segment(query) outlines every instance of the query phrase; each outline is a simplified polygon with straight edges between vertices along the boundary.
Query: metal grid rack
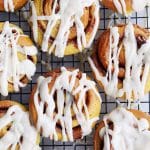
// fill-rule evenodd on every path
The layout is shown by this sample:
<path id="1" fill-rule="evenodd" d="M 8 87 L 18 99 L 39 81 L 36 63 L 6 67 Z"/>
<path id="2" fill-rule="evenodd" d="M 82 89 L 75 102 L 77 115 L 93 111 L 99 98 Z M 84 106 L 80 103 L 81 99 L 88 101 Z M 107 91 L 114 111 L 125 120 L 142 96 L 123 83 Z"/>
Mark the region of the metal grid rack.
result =
<path id="1" fill-rule="evenodd" d="M 41 139 L 41 144 L 42 150 L 92 150 L 93 148 L 93 132 L 92 134 L 88 136 L 81 140 L 78 140 L 73 143 L 69 142 L 65 143 L 66 142 L 57 142 L 51 141 L 48 139 Z M 46 54 L 39 52 L 38 57 L 37 70 L 35 75 L 32 80 L 26 87 L 21 89 L 19 93 L 11 94 L 8 95 L 10 96 L 4 97 L 0 96 L 0 99 L 4 100 L 5 99 L 9 99 L 18 101 L 23 104 L 27 106 L 28 106 L 28 104 L 29 96 L 33 86 L 36 84 L 36 80 L 38 76 L 48 71 L 46 66 L 41 63 L 41 60 L 45 61 L 47 58 Z M 50 60 L 51 68 L 57 68 L 62 66 L 79 68 L 90 76 L 92 77 L 91 70 L 87 61 L 86 59 L 81 66 L 80 56 L 83 54 L 80 54 L 76 56 L 68 56 L 62 59 L 57 58 L 53 56 L 49 56 Z M 19 26 L 23 29 L 24 33 L 29 35 L 32 39 L 32 35 L 31 30 L 27 22 L 22 16 L 23 13 L 28 12 L 29 12 L 28 6 L 27 5 L 27 9 L 24 9 L 17 12 L 17 14 L 13 13 L 6 13 L 0 12 L 0 22 L 9 21 Z M 111 11 L 103 7 L 101 7 L 100 12 L 100 24 L 97 35 L 104 31 L 107 28 L 111 18 L 111 20 L 112 24 L 116 24 L 118 21 L 121 22 L 125 22 L 125 24 L 128 20 L 128 19 L 124 17 L 119 17 L 119 19 L 117 15 L 113 14 L 113 16 Z M 150 8 L 146 7 L 142 12 L 133 14 L 130 19 L 132 22 L 142 26 L 148 29 L 150 29 Z M 108 113 L 117 106 L 117 105 L 116 101 L 109 97 L 105 95 L 105 94 L 100 88 L 99 90 L 103 101 L 102 105 L 100 119 L 102 118 L 104 114 Z M 150 113 L 150 94 L 146 95 L 141 101 L 140 106 L 138 102 L 132 106 L 149 113 Z M 121 100 L 121 104 L 126 105 L 127 103 Z M 97 39 L 98 35 L 94 38 Z"/>

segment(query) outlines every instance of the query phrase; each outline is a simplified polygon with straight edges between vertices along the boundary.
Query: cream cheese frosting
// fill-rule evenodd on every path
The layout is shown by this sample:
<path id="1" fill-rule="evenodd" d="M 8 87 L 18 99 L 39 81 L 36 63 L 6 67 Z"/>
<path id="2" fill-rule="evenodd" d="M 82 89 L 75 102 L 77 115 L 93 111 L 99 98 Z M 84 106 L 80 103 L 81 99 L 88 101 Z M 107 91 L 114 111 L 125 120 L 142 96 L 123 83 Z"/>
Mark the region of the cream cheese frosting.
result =
<path id="1" fill-rule="evenodd" d="M 52 11 L 52 14 L 49 16 L 38 16 L 37 13 L 34 2 L 32 1 L 31 0 L 32 14 L 30 21 L 32 22 L 34 39 L 37 43 L 38 37 L 38 20 L 43 20 L 48 21 L 48 23 L 44 35 L 42 43 L 42 51 L 50 53 L 55 49 L 55 53 L 54 51 L 55 56 L 62 57 L 64 56 L 65 49 L 67 45 L 68 40 L 70 31 L 70 29 L 75 23 L 77 35 L 77 45 L 79 50 L 82 51 L 83 47 L 88 49 L 91 45 L 93 41 L 98 27 L 99 21 L 99 4 L 98 0 L 60 0 L 59 2 L 60 8 L 58 12 L 56 14 L 56 11 L 58 0 L 54 0 Z M 81 16 L 83 15 L 85 7 L 89 7 L 93 5 L 94 4 L 95 5 L 95 9 L 94 13 L 95 19 L 95 25 L 94 23 L 92 34 L 89 41 L 87 43 L 86 36 L 84 29 L 84 26 L 81 20 Z M 49 39 L 53 28 L 56 24 L 59 20 L 61 22 L 60 26 L 56 37 L 53 43 L 49 49 Z"/>
<path id="2" fill-rule="evenodd" d="M 104 138 L 104 145 L 103 150 L 111 150 L 112 147 L 113 149 L 114 150 L 149 150 L 150 146 L 150 134 L 149 127 L 150 129 L 149 122 L 145 119 L 143 118 L 138 120 L 133 114 L 125 109 L 120 107 L 114 110 L 109 114 L 105 116 L 104 117 L 103 122 L 104 120 L 105 127 L 104 127 L 100 130 L 99 135 L 103 140 Z M 112 128 L 110 128 L 108 122 L 112 122 Z"/>
<path id="3" fill-rule="evenodd" d="M 61 69 L 61 74 L 57 77 L 51 90 L 49 91 L 48 85 L 52 80 L 52 76 L 46 77 L 41 76 L 38 78 L 38 82 L 37 89 L 34 95 L 34 104 L 37 112 L 37 128 L 39 132 L 42 127 L 42 135 L 45 137 L 50 137 L 51 139 L 58 140 L 58 135 L 56 129 L 56 124 L 59 120 L 62 130 L 62 135 L 63 141 L 73 141 L 73 134 L 72 123 L 73 121 L 71 108 L 75 114 L 78 123 L 81 127 L 82 133 L 82 137 L 91 133 L 93 123 L 97 121 L 99 119 L 98 117 L 92 118 L 90 118 L 88 108 L 85 97 L 87 91 L 92 90 L 93 90 L 97 97 L 101 100 L 99 94 L 96 89 L 95 86 L 95 82 L 92 81 L 87 79 L 86 74 L 82 73 L 82 77 L 79 81 L 79 85 L 75 88 L 76 81 L 76 77 L 78 74 L 79 70 L 77 69 L 73 71 L 70 71 L 63 67 Z M 47 105 L 45 112 L 44 110 L 44 106 L 45 102 Z M 78 100 L 74 100 L 75 94 L 77 98 L 77 94 L 78 96 Z M 55 111 L 56 107 L 58 111 L 56 114 Z M 57 96 L 55 98 L 54 96 L 55 92 Z M 83 111 L 83 107 L 85 111 L 84 113 Z M 41 100 L 39 101 L 39 96 Z"/>
<path id="4" fill-rule="evenodd" d="M 38 134 L 35 128 L 31 125 L 29 120 L 29 116 L 28 112 L 24 112 L 19 106 L 15 105 L 13 106 L 11 106 L 7 111 L 0 119 L 0 130 L 1 130 L 7 126 L 10 125 L 9 131 L 8 129 L 4 135 L 5 136 L 0 137 L 0 149 L 4 150 L 8 150 L 9 148 L 12 150 L 16 150 L 17 145 L 19 145 L 20 150 L 40 150 L 40 148 L 37 143 Z"/>
<path id="5" fill-rule="evenodd" d="M 95 74 L 97 80 L 101 82 L 103 84 L 106 94 L 115 98 L 124 96 L 124 94 L 126 95 L 126 99 L 131 100 L 134 94 L 134 99 L 136 99 L 140 98 L 144 96 L 145 88 L 148 76 L 150 72 L 150 36 L 146 41 L 146 43 L 142 44 L 143 45 L 139 48 L 138 48 L 135 35 L 134 32 L 134 28 L 133 24 L 130 22 L 126 25 L 125 29 L 125 33 L 123 41 L 123 45 L 125 50 L 125 76 L 123 80 L 123 86 L 120 90 L 118 87 L 119 79 L 118 81 L 119 67 L 119 56 L 121 47 L 118 47 L 119 43 L 119 36 L 118 27 L 110 27 L 110 42 L 109 40 L 110 46 L 109 63 L 107 71 L 105 76 L 101 75 L 95 65 L 92 59 L 88 58 L 90 64 Z M 114 70 L 112 73 L 112 68 L 114 65 Z M 141 73 L 143 69 L 142 77 L 141 78 Z"/>
<path id="6" fill-rule="evenodd" d="M 7 96 L 8 94 L 8 82 L 12 83 L 15 91 L 19 91 L 19 87 L 24 87 L 25 85 L 20 80 L 21 76 L 26 75 L 29 80 L 31 80 L 31 78 L 34 74 L 36 70 L 36 66 L 29 58 L 28 60 L 28 56 L 36 56 L 37 54 L 37 50 L 35 46 L 22 46 L 18 44 L 18 39 L 22 36 L 26 36 L 22 34 L 21 35 L 19 28 L 10 25 L 9 22 L 5 22 L 3 26 L 2 32 L 0 34 L 0 92 L 3 96 Z M 18 53 L 25 55 L 25 59 L 23 60 L 19 60 Z"/>

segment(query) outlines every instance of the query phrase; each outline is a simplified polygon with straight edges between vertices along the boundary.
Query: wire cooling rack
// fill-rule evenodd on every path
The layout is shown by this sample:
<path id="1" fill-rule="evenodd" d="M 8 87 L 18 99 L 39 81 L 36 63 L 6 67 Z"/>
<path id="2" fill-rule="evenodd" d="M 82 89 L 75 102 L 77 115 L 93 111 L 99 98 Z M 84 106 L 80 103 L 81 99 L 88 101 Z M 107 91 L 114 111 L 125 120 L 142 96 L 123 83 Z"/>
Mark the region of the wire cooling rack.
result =
<path id="1" fill-rule="evenodd" d="M 92 150 L 93 148 L 93 132 L 92 134 L 88 136 L 81 140 L 78 140 L 73 143 L 69 142 L 65 143 L 66 142 L 57 142 L 51 141 L 48 139 L 41 139 L 41 143 L 40 144 L 42 148 L 42 150 Z M 5 100 L 3 99 L 8 99 L 15 100 L 27 106 L 28 108 L 28 104 L 29 96 L 33 86 L 37 83 L 36 82 L 37 77 L 44 73 L 48 71 L 46 66 L 42 63 L 40 62 L 48 60 L 47 59 L 47 55 L 39 51 L 38 57 L 37 70 L 35 75 L 32 80 L 26 87 L 21 89 L 19 93 L 11 94 L 8 95 L 10 96 L 4 97 L 0 96 L 0 99 Z M 92 77 L 91 70 L 87 61 L 81 62 L 80 58 L 86 56 L 84 55 L 80 54 L 76 56 L 68 56 L 62 59 L 57 58 L 53 56 L 48 56 L 50 57 L 50 61 L 51 69 L 60 67 L 62 66 L 79 68 L 84 72 L 88 74 L 91 78 Z M 29 12 L 29 8 L 28 3 L 26 9 L 21 10 L 16 13 L 18 14 L 12 13 L 6 13 L 0 12 L 0 22 L 9 21 L 19 26 L 23 29 L 24 33 L 28 35 L 32 38 L 32 35 L 31 30 L 27 22 L 23 17 L 22 14 L 28 12 Z M 114 14 L 109 10 L 103 7 L 101 7 L 100 12 L 100 23 L 97 35 L 95 39 L 97 39 L 98 35 L 106 29 L 110 23 L 113 24 L 120 23 L 125 23 L 129 20 L 127 18 L 118 16 Z M 140 25 L 145 28 L 150 29 L 150 8 L 146 7 L 142 12 L 133 14 L 130 19 L 133 23 Z M 117 107 L 118 104 L 117 104 L 115 100 L 105 95 L 103 91 L 100 88 L 99 91 L 103 101 L 102 105 L 100 119 L 102 119 L 103 115 L 108 113 L 112 110 Z M 150 113 L 150 94 L 144 97 L 144 98 L 139 101 L 141 101 L 140 106 L 138 102 L 138 101 L 132 106 L 138 109 L 140 109 L 146 112 Z M 127 103 L 123 101 L 121 101 L 122 106 L 123 105 L 127 105 Z"/>

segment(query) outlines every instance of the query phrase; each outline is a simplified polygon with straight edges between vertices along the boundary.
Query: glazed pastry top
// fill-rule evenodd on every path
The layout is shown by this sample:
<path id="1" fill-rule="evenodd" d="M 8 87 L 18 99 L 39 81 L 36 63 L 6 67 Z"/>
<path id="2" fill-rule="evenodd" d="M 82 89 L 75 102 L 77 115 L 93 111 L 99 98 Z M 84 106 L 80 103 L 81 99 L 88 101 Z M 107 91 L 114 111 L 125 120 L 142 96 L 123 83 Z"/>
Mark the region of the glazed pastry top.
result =
<path id="1" fill-rule="evenodd" d="M 123 14 L 127 16 L 132 12 L 134 11 L 137 12 L 143 10 L 146 6 L 150 6 L 150 1 L 148 0 L 112 0 L 113 3 L 115 7 L 120 14 Z M 128 8 L 132 9 L 133 10 L 128 10 Z M 127 5 L 131 5 L 132 6 L 127 6 Z M 104 1 L 106 0 L 102 0 L 100 1 Z M 109 1 L 108 2 L 109 4 Z"/>
<path id="2" fill-rule="evenodd" d="M 34 75 L 36 68 L 35 64 L 29 59 L 27 58 L 30 56 L 36 56 L 37 52 L 36 46 L 35 48 L 32 44 L 32 46 L 22 46 L 18 44 L 18 42 L 20 39 L 20 37 L 26 36 L 21 33 L 20 29 L 15 26 L 12 26 L 8 23 L 10 22 L 5 22 L 0 33 L 0 93 L 5 96 L 9 95 L 8 94 L 8 82 L 12 83 L 15 91 L 17 91 L 19 90 L 19 86 L 20 87 L 26 86 L 20 81 L 21 76 L 26 75 L 27 78 L 30 79 Z M 20 60 L 20 56 L 24 56 L 25 58 Z"/>
<path id="3" fill-rule="evenodd" d="M 29 0 L 0 0 L 0 11 L 4 12 L 2 11 L 9 12 L 13 12 L 17 10 L 22 8 L 28 1 Z"/>
<path id="4" fill-rule="evenodd" d="M 14 149 L 16 149 L 17 145 L 19 145 L 20 150 L 40 150 L 40 147 L 36 144 L 37 140 L 38 134 L 34 127 L 30 124 L 28 112 L 24 112 L 19 106 L 15 105 L 10 107 L 9 108 L 5 114 L 1 117 L 0 118 L 0 130 L 3 130 L 3 128 L 7 127 L 8 129 L 5 134 L 1 137 L 0 138 L 0 148 L 4 150 L 8 150 L 11 146 L 11 150 Z"/>
<path id="5" fill-rule="evenodd" d="M 95 86 L 95 82 L 92 81 L 87 79 L 86 74 L 82 73 L 82 75 L 81 79 L 76 78 L 79 72 L 78 68 L 77 70 L 70 71 L 63 67 L 61 69 L 61 73 L 55 80 L 51 78 L 51 76 L 44 78 L 46 77 L 40 76 L 38 79 L 38 83 L 36 91 L 34 95 L 34 103 L 37 113 L 38 117 L 37 118 L 37 127 L 39 131 L 42 127 L 42 133 L 45 137 L 49 137 L 52 139 L 58 140 L 58 137 L 56 129 L 56 125 L 59 121 L 62 128 L 62 137 L 63 141 L 67 141 L 69 138 L 69 141 L 73 141 L 73 127 L 72 125 L 73 121 L 72 114 L 74 113 L 78 123 L 81 127 L 82 132 L 82 136 L 84 136 L 90 133 L 91 132 L 93 123 L 99 119 L 98 117 L 92 118 L 90 118 L 87 104 L 86 103 L 86 93 L 90 90 L 92 90 L 96 95 L 99 100 L 101 100 L 98 92 Z M 53 82 L 51 89 L 49 89 L 50 83 Z M 39 96 L 41 100 L 39 102 Z M 45 106 L 45 102 L 46 104 L 46 109 Z M 55 111 L 57 110 L 58 112 Z"/>
<path id="6" fill-rule="evenodd" d="M 143 43 L 142 44 L 140 48 L 137 44 L 137 41 L 134 32 L 134 27 L 132 23 L 128 23 L 125 27 L 124 35 L 122 40 L 122 44 L 120 44 L 120 36 L 118 31 L 118 27 L 111 27 L 110 30 L 109 45 L 108 50 L 109 48 L 108 59 L 108 64 L 106 73 L 104 76 L 100 74 L 94 63 L 90 57 L 89 61 L 92 68 L 96 76 L 96 79 L 100 81 L 103 85 L 106 93 L 111 96 L 114 97 L 120 97 L 124 96 L 125 93 L 126 95 L 126 99 L 131 100 L 133 95 L 135 99 L 137 99 L 144 96 L 145 87 L 150 71 L 150 37 Z M 120 62 L 120 58 L 119 56 L 122 50 L 123 47 L 124 55 L 125 62 L 124 66 L 125 70 L 123 81 L 123 84 L 121 88 L 118 88 L 119 79 L 118 78 L 120 69 L 120 65 L 119 60 Z M 112 70 L 113 67 L 113 72 Z"/>
<path id="7" fill-rule="evenodd" d="M 104 145 L 103 150 L 140 150 L 145 149 L 143 150 L 148 150 L 150 146 L 150 137 L 149 124 L 147 120 L 143 118 L 139 120 L 130 112 L 123 108 L 117 108 L 112 112 L 104 117 L 103 122 L 104 120 L 105 127 L 102 128 L 99 133 L 100 138 L 104 139 Z"/>
<path id="8" fill-rule="evenodd" d="M 32 21 L 34 39 L 35 39 L 36 43 L 38 39 L 38 25 L 37 21 L 39 20 L 43 20 L 48 21 L 48 22 L 42 43 L 42 51 L 51 53 L 55 48 L 55 55 L 59 57 L 63 57 L 64 56 L 65 48 L 66 48 L 69 37 L 71 27 L 75 25 L 77 34 L 77 45 L 79 50 L 82 51 L 83 47 L 88 48 L 91 44 L 93 40 L 97 30 L 99 21 L 99 2 L 96 0 L 60 0 L 59 3 L 59 11 L 57 10 L 58 8 L 58 0 L 53 0 L 53 5 L 50 16 L 38 16 L 34 3 L 34 2 L 31 3 L 32 7 L 32 15 L 30 19 L 31 23 Z M 82 15 L 84 14 L 84 9 L 91 6 L 95 4 L 95 9 L 94 13 L 95 17 L 95 23 L 93 27 L 92 36 L 91 36 L 89 41 L 87 42 L 83 23 L 81 20 Z M 51 33 L 53 29 L 58 22 L 60 22 L 60 25 L 55 39 L 53 43 L 49 48 L 48 43 Z"/>
<path id="9" fill-rule="evenodd" d="M 7 11 L 11 10 L 9 11 L 14 12 L 14 7 L 13 0 L 4 0 L 4 7 L 5 11 L 9 12 Z"/>

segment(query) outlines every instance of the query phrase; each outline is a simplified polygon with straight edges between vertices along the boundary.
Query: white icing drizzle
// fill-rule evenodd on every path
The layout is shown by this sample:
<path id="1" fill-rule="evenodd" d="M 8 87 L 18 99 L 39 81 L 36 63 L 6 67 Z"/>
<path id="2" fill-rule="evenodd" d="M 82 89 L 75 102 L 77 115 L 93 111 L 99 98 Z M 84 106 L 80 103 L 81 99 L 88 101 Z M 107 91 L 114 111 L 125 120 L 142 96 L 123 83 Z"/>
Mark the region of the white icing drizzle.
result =
<path id="1" fill-rule="evenodd" d="M 108 70 L 107 71 L 106 76 L 102 76 L 99 72 L 91 58 L 88 58 L 90 64 L 96 76 L 96 79 L 100 81 L 103 84 L 105 92 L 109 95 L 116 98 L 117 97 L 122 97 L 125 92 L 126 96 L 126 99 L 131 100 L 132 98 L 132 94 L 134 94 L 134 99 L 137 99 L 143 97 L 146 83 L 150 70 L 150 37 L 146 42 L 146 43 L 142 45 L 140 49 L 137 48 L 137 44 L 136 39 L 134 33 L 134 28 L 132 24 L 133 23 L 130 23 L 126 25 L 125 30 L 125 36 L 123 40 L 123 44 L 125 49 L 125 77 L 123 80 L 123 87 L 122 89 L 118 89 L 118 82 L 119 64 L 119 60 L 120 48 L 118 47 L 119 39 L 118 27 L 114 27 L 110 28 L 110 53 Z M 114 72 L 111 71 L 112 65 L 114 65 Z M 143 68 L 143 74 L 141 79 L 141 74 Z"/>
<path id="2" fill-rule="evenodd" d="M 22 46 L 18 45 L 18 41 L 19 37 L 24 36 L 26 35 L 21 35 L 19 29 L 15 27 L 10 27 L 10 26 L 9 22 L 5 22 L 3 26 L 3 29 L 1 33 L 0 34 L 0 92 L 3 96 L 7 96 L 8 94 L 8 82 L 13 83 L 14 90 L 17 92 L 18 90 L 19 92 L 19 87 L 23 87 L 25 86 L 22 82 L 21 84 L 20 78 L 22 75 L 26 75 L 28 79 L 31 79 L 31 76 L 33 76 L 35 72 L 36 68 L 35 64 L 30 60 L 27 57 L 28 56 L 35 56 L 37 53 L 37 49 L 33 46 L 28 46 L 20 47 Z M 18 58 L 18 52 L 19 52 L 25 55 L 27 59 L 20 61 Z M 15 32 L 15 33 L 12 32 L 16 31 Z"/>
<path id="3" fill-rule="evenodd" d="M 145 7 L 150 5 L 150 1 L 148 0 L 132 0 L 132 9 L 137 12 L 143 10 Z M 113 0 L 113 2 L 117 10 L 120 14 L 123 14 L 127 16 L 128 14 L 126 8 L 126 4 L 125 0 Z"/>
<path id="4" fill-rule="evenodd" d="M 124 14 L 127 15 L 126 8 L 126 4 L 124 0 L 113 0 L 113 2 L 115 6 L 117 9 L 117 10 L 120 14 Z"/>
<path id="5" fill-rule="evenodd" d="M 4 0 L 4 7 L 5 11 L 10 12 L 8 11 L 14 12 L 14 7 L 13 0 Z"/>
<path id="6" fill-rule="evenodd" d="M 37 16 L 36 9 L 33 1 L 31 1 L 32 13 L 30 20 L 32 22 L 34 39 L 37 43 L 38 39 L 38 25 L 37 21 L 40 20 L 47 20 L 48 22 L 46 30 L 44 34 L 42 45 L 42 51 L 51 53 L 55 48 L 55 56 L 62 57 L 64 56 L 66 46 L 67 46 L 68 39 L 70 31 L 70 28 L 75 24 L 77 31 L 77 40 L 78 48 L 81 52 L 84 46 L 84 48 L 86 48 L 90 47 L 95 36 L 98 27 L 99 21 L 99 4 L 98 0 L 60 0 L 59 2 L 60 8 L 59 12 L 55 13 L 56 8 L 57 0 L 54 0 L 54 2 L 52 10 L 52 14 L 49 16 Z M 84 26 L 81 20 L 82 19 L 80 19 L 84 12 L 83 12 L 85 7 L 89 7 L 93 5 L 94 3 L 95 7 L 95 11 L 94 13 L 95 19 L 95 24 L 94 24 L 92 33 L 89 41 L 87 43 L 85 31 L 84 30 Z M 48 48 L 49 42 L 48 43 L 53 28 L 59 20 L 61 21 L 59 29 L 57 35 L 50 48 Z"/>
<path id="7" fill-rule="evenodd" d="M 32 127 L 29 120 L 29 116 L 28 112 L 24 112 L 19 106 L 15 105 L 9 108 L 4 116 L 0 118 L 0 130 L 1 130 L 8 125 L 11 125 L 9 130 L 5 132 L 7 133 L 6 134 L 0 138 L 0 149 L 4 150 L 8 150 L 10 147 L 10 150 L 16 150 L 17 143 L 20 147 L 20 150 L 40 150 L 40 148 L 37 144 L 38 133 L 37 132 L 33 126 Z M 21 139 L 23 140 L 20 140 Z"/>
<path id="8" fill-rule="evenodd" d="M 101 99 L 95 87 L 95 82 L 92 81 L 87 79 L 86 74 L 82 73 L 82 77 L 79 81 L 79 85 L 75 88 L 74 89 L 76 82 L 76 77 L 79 71 L 78 69 L 73 71 L 68 71 L 66 68 L 62 67 L 61 70 L 61 74 L 57 77 L 53 86 L 51 90 L 49 91 L 48 85 L 52 80 L 51 76 L 46 78 L 42 76 L 41 75 L 38 79 L 38 84 L 37 89 L 34 96 L 34 102 L 36 109 L 38 113 L 37 128 L 39 132 L 42 127 L 42 135 L 45 137 L 49 137 L 52 139 L 58 140 L 58 137 L 56 129 L 56 124 L 59 120 L 62 128 L 62 133 L 63 141 L 73 141 L 72 116 L 71 108 L 72 108 L 75 114 L 77 121 L 81 127 L 82 131 L 82 136 L 88 135 L 92 130 L 92 124 L 100 118 L 97 117 L 90 119 L 88 108 L 86 104 L 85 97 L 86 92 L 89 90 L 93 90 L 93 91 L 97 96 L 101 101 Z M 78 102 L 75 102 L 74 97 L 74 96 L 78 94 Z M 45 112 L 43 112 L 44 110 L 44 105 L 46 102 L 47 106 Z M 54 117 L 54 112 L 54 111 L 56 107 L 58 111 Z M 54 97 L 55 91 L 57 96 L 57 101 Z M 82 111 L 84 107 L 85 113 L 82 112 Z M 41 100 L 39 103 L 39 95 Z M 64 93 L 64 90 L 66 90 L 66 93 Z"/>
<path id="9" fill-rule="evenodd" d="M 99 136 L 104 139 L 104 145 L 103 150 L 111 150 L 110 148 L 112 144 L 113 150 L 149 150 L 150 146 L 150 139 L 149 122 L 145 119 L 143 118 L 139 120 L 130 112 L 123 108 L 117 108 L 112 112 L 104 117 L 103 122 L 104 120 L 105 127 L 102 128 L 99 133 Z M 107 121 L 111 121 L 113 124 L 113 129 L 110 129 Z M 112 138 L 111 141 L 109 136 L 113 137 Z"/>

